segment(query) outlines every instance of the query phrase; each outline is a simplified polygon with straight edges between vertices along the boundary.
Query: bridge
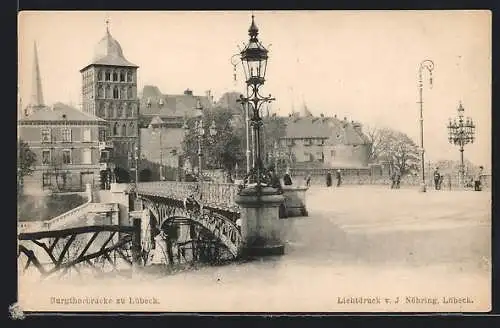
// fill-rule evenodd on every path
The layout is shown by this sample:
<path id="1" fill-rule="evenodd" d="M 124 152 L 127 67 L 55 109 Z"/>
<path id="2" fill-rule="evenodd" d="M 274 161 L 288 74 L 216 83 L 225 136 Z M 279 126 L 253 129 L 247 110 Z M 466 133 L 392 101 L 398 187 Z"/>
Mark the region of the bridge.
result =
<path id="1" fill-rule="evenodd" d="M 169 267 L 181 266 L 195 262 L 219 263 L 240 258 L 242 249 L 241 207 L 235 202 L 241 187 L 235 184 L 204 182 L 183 182 L 164 181 L 160 182 L 146 182 L 135 185 L 115 185 L 111 191 L 102 191 L 102 195 L 89 196 L 89 201 L 81 206 L 57 217 L 37 229 L 22 229 L 19 238 L 23 246 L 21 253 L 27 256 L 26 267 L 31 263 L 41 267 L 41 262 L 50 258 L 52 264 L 57 264 L 57 268 L 74 264 L 82 265 L 81 257 L 72 258 L 63 252 L 60 260 L 54 262 L 54 249 L 72 249 L 71 254 L 84 253 L 88 250 L 86 244 L 95 244 L 96 240 L 90 240 L 90 233 L 97 233 L 96 227 L 110 226 L 98 236 L 114 231 L 115 235 L 108 242 L 118 245 L 126 244 L 123 235 L 135 219 L 140 223 L 139 236 L 133 237 L 140 241 L 140 261 L 143 266 L 159 264 Z M 288 195 L 285 202 L 282 206 L 281 217 L 307 215 L 304 196 L 307 188 L 285 186 L 284 193 Z M 120 218 L 116 218 L 103 222 L 88 219 L 89 214 L 96 212 L 97 206 L 102 211 L 119 214 Z M 96 254 L 96 262 L 104 259 L 114 267 L 109 258 L 114 248 L 103 248 Z M 119 208 L 125 205 L 130 211 L 124 215 Z M 80 231 L 79 228 L 88 226 L 91 230 Z M 132 263 L 133 259 L 129 255 L 128 262 Z M 82 239 L 78 244 L 73 241 Z"/>

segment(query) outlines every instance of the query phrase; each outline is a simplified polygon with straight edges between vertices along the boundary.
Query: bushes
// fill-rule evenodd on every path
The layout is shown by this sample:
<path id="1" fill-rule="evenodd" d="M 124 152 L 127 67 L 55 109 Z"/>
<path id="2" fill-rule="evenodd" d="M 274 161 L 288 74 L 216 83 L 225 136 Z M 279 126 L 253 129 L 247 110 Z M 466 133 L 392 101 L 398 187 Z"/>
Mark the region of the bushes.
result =
<path id="1" fill-rule="evenodd" d="M 49 196 L 36 196 L 24 195 L 18 197 L 18 212 L 17 216 L 19 221 L 44 221 L 49 220 L 55 217 L 81 205 L 85 203 L 86 199 L 82 196 L 78 194 L 68 194 L 62 195 L 54 194 Z"/>

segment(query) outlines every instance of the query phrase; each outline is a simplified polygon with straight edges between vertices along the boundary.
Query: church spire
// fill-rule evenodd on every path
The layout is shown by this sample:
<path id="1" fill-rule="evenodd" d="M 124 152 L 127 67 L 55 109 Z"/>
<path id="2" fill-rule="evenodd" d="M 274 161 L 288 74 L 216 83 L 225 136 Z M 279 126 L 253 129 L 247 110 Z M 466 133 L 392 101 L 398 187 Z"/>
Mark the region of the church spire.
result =
<path id="1" fill-rule="evenodd" d="M 32 93 L 31 98 L 30 105 L 34 107 L 44 107 L 44 101 L 43 97 L 41 77 L 40 72 L 38 58 L 36 40 L 34 43 L 34 58 L 32 82 Z"/>

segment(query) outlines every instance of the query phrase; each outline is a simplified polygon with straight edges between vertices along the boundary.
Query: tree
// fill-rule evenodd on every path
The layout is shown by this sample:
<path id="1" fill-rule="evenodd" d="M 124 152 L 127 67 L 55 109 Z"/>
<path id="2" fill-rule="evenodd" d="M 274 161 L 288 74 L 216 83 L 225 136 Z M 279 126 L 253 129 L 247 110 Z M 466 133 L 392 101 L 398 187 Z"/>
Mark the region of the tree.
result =
<path id="1" fill-rule="evenodd" d="M 27 143 L 20 139 L 19 138 L 18 145 L 18 158 L 17 171 L 18 191 L 20 185 L 22 185 L 25 176 L 31 175 L 35 169 L 33 167 L 36 161 L 36 154 L 32 151 Z"/>
<path id="2" fill-rule="evenodd" d="M 413 172 L 418 169 L 420 161 L 419 154 L 419 149 L 415 142 L 407 135 L 402 132 L 388 128 L 383 128 L 379 129 L 369 129 L 367 134 L 371 141 L 370 158 L 371 162 L 385 162 L 389 164 L 392 169 L 397 169 L 403 175 Z"/>
<path id="3" fill-rule="evenodd" d="M 198 167 L 198 135 L 195 127 L 198 121 L 202 118 L 205 133 L 201 140 L 202 156 L 202 164 L 203 168 L 214 169 L 221 168 L 228 172 L 232 172 L 237 162 L 240 165 L 244 158 L 240 129 L 233 128 L 231 121 L 233 114 L 230 109 L 217 107 L 212 109 L 204 109 L 202 117 L 196 117 L 188 119 L 186 123 L 188 128 L 187 132 L 182 144 L 184 154 L 189 160 L 191 167 Z M 210 135 L 210 125 L 215 122 L 216 133 L 215 137 Z"/>

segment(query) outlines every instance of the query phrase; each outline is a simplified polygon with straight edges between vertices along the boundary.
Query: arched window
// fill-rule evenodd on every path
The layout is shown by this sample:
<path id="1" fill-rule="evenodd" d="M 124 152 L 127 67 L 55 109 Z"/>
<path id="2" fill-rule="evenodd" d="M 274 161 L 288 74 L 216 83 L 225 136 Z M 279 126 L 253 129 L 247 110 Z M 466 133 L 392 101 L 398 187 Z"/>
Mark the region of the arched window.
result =
<path id="1" fill-rule="evenodd" d="M 129 127 L 129 135 L 131 136 L 135 135 L 135 130 L 134 123 L 132 122 L 130 122 Z"/>
<path id="2" fill-rule="evenodd" d="M 98 89 L 98 98 L 104 98 L 104 90 L 102 86 L 99 86 Z"/>
<path id="3" fill-rule="evenodd" d="M 108 85 L 107 87 L 106 85 L 105 93 L 104 97 L 107 98 L 112 98 L 111 89 L 112 88 Z"/>
<path id="4" fill-rule="evenodd" d="M 111 79 L 111 74 L 109 70 L 105 72 L 105 81 L 110 81 Z"/>
<path id="5" fill-rule="evenodd" d="M 127 92 L 127 99 L 133 99 L 133 92 L 132 87 L 128 87 Z"/>
<path id="6" fill-rule="evenodd" d="M 123 106 L 119 105 L 117 107 L 117 117 L 122 117 L 123 113 L 122 107 Z"/>
<path id="7" fill-rule="evenodd" d="M 132 109 L 132 105 L 130 104 L 129 103 L 126 107 L 126 117 L 130 118 L 133 117 Z"/>
<path id="8" fill-rule="evenodd" d="M 127 97 L 126 88 L 124 87 L 122 87 L 120 92 L 121 98 L 122 99 L 127 99 Z"/>
<path id="9" fill-rule="evenodd" d="M 125 73 L 124 71 L 120 71 L 120 82 L 125 82 Z"/>
<path id="10" fill-rule="evenodd" d="M 102 103 L 98 103 L 97 106 L 98 106 L 97 109 L 97 116 L 99 117 L 103 117 L 105 114 L 104 109 L 104 105 Z"/>
<path id="11" fill-rule="evenodd" d="M 113 72 L 113 81 L 118 81 L 118 76 L 117 72 Z"/>
<path id="12" fill-rule="evenodd" d="M 137 116 L 137 105 L 134 103 L 132 103 L 131 106 L 131 116 L 133 117 Z"/>
<path id="13" fill-rule="evenodd" d="M 100 70 L 98 72 L 98 81 L 102 81 L 103 79 L 103 72 L 104 71 Z"/>
<path id="14" fill-rule="evenodd" d="M 117 86 L 116 85 L 113 89 L 113 99 L 119 99 L 119 90 Z"/>
<path id="15" fill-rule="evenodd" d="M 127 135 L 126 130 L 127 130 L 126 126 L 126 122 L 125 124 L 124 122 L 121 128 L 121 134 L 122 136 L 126 136 Z"/>
<path id="16" fill-rule="evenodd" d="M 118 123 L 116 122 L 113 127 L 113 135 L 116 135 L 114 136 L 118 135 Z"/>
<path id="17" fill-rule="evenodd" d="M 132 71 L 128 71 L 127 74 L 127 80 L 128 82 L 132 82 L 133 80 L 133 75 Z"/>

